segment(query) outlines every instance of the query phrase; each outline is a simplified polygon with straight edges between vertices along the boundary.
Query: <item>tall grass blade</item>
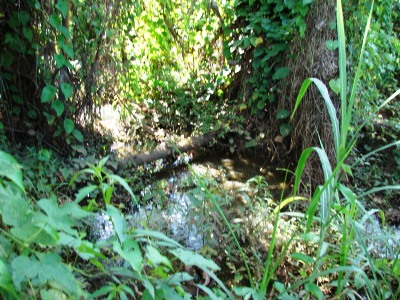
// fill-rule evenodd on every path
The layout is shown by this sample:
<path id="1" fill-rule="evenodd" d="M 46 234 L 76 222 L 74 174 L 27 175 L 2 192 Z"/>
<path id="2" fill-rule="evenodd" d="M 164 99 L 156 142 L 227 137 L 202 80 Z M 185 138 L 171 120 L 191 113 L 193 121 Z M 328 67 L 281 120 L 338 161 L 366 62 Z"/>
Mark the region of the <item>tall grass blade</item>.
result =
<path id="1" fill-rule="evenodd" d="M 342 124 L 342 125 L 346 131 L 346 135 L 350 126 L 350 124 L 352 117 L 352 111 L 354 106 L 355 96 L 356 91 L 358 83 L 361 73 L 362 66 L 364 53 L 368 34 L 370 28 L 370 24 L 374 5 L 374 1 L 372 1 L 372 2 L 366 26 L 364 32 L 363 40 L 358 61 L 358 65 L 356 71 L 353 83 L 348 105 L 348 109 L 346 113 L 347 114 L 343 116 L 344 120 Z M 348 136 L 344 136 L 344 141 L 346 141 L 347 137 Z M 341 50 L 339 51 L 345 51 L 345 49 Z"/>
<path id="2" fill-rule="evenodd" d="M 342 4 L 341 0 L 337 0 L 337 25 L 338 35 L 339 57 L 339 71 L 340 89 L 341 111 L 342 118 L 341 137 L 341 146 L 344 146 L 346 143 L 346 132 L 348 129 L 343 127 L 343 117 L 347 115 L 347 80 L 346 65 L 347 61 L 346 56 L 346 46 L 344 24 L 343 17 Z"/>
<path id="3" fill-rule="evenodd" d="M 292 119 L 301 102 L 307 90 L 311 83 L 314 83 L 317 87 L 325 103 L 331 122 L 335 149 L 337 154 L 339 153 L 340 133 L 339 126 L 339 122 L 337 116 L 337 112 L 329 95 L 328 89 L 327 89 L 325 84 L 320 80 L 316 78 L 309 78 L 305 79 L 301 87 L 295 103 L 295 105 L 291 117 Z"/>

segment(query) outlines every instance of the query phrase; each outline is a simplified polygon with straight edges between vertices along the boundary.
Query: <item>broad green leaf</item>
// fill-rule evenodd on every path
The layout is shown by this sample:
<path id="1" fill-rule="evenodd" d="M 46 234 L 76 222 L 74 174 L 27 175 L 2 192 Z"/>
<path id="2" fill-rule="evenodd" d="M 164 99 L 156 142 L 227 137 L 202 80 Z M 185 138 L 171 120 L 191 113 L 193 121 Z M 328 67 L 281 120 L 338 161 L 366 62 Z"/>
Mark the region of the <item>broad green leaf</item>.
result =
<path id="1" fill-rule="evenodd" d="M 47 300 L 62 299 L 66 299 L 66 295 L 61 291 L 56 289 L 42 289 L 41 288 L 40 293 L 41 300 Z"/>
<path id="2" fill-rule="evenodd" d="M 73 92 L 73 88 L 72 87 L 69 83 L 63 82 L 61 85 L 61 89 L 66 99 L 69 99 L 71 96 Z"/>
<path id="3" fill-rule="evenodd" d="M 55 97 L 57 90 L 56 86 L 48 85 L 47 86 L 43 88 L 41 96 L 41 101 L 42 103 L 46 103 L 50 101 Z"/>
<path id="4" fill-rule="evenodd" d="M 84 139 L 82 134 L 81 131 L 77 130 L 79 129 L 74 129 L 72 133 L 74 137 L 75 137 L 77 141 L 82 142 L 83 142 Z"/>
<path id="5" fill-rule="evenodd" d="M 289 68 L 285 67 L 281 68 L 278 68 L 275 72 L 272 77 L 272 79 L 277 80 L 282 79 L 288 76 L 290 71 Z"/>
<path id="6" fill-rule="evenodd" d="M 14 61 L 14 56 L 9 52 L 3 52 L 2 55 L 2 57 L 0 57 L 0 66 L 2 66 L 6 67 L 6 68 L 11 66 Z"/>
<path id="7" fill-rule="evenodd" d="M 112 180 L 117 182 L 124 187 L 125 190 L 129 193 L 132 198 L 133 201 L 137 204 L 138 202 L 132 190 L 126 181 L 121 177 L 117 175 L 111 174 L 106 177 L 108 177 Z"/>
<path id="8" fill-rule="evenodd" d="M 103 168 L 107 162 L 109 158 L 109 156 L 106 156 L 104 157 L 99 161 L 98 166 L 99 168 Z"/>
<path id="9" fill-rule="evenodd" d="M 33 33 L 31 29 L 26 27 L 23 28 L 23 33 L 26 39 L 30 42 L 31 42 L 33 37 Z"/>
<path id="10" fill-rule="evenodd" d="M 38 223 L 49 224 L 54 228 L 74 236 L 78 236 L 78 232 L 72 228 L 76 225 L 72 217 L 70 216 L 71 212 L 59 207 L 56 199 L 42 199 L 37 202 L 38 206 L 46 213 L 42 214 L 37 213 L 33 219 L 34 222 Z"/>
<path id="11" fill-rule="evenodd" d="M 59 45 L 64 52 L 68 55 L 70 59 L 74 59 L 74 52 L 73 47 L 69 44 L 63 43 L 65 42 L 60 42 Z"/>
<path id="12" fill-rule="evenodd" d="M 61 21 L 62 21 L 60 16 L 57 14 L 53 13 L 50 17 L 49 19 L 49 23 L 56 29 L 58 29 L 61 25 Z"/>
<path id="13" fill-rule="evenodd" d="M 287 118 L 290 114 L 288 110 L 286 109 L 282 109 L 284 110 L 280 110 L 277 114 L 277 119 L 281 120 Z"/>
<path id="14" fill-rule="evenodd" d="M 160 240 L 167 244 L 167 246 L 175 248 L 176 247 L 182 247 L 179 243 L 172 239 L 168 237 L 164 234 L 158 231 L 149 230 L 139 229 L 135 229 L 133 232 L 134 237 L 137 239 L 141 237 L 152 237 L 152 238 Z"/>
<path id="15" fill-rule="evenodd" d="M 189 265 L 196 266 L 202 269 L 205 268 L 210 269 L 215 271 L 220 269 L 218 265 L 214 264 L 216 263 L 209 259 L 207 259 L 201 255 L 195 252 L 183 249 L 176 249 L 168 251 L 172 254 L 177 258 L 182 261 L 185 265 Z"/>
<path id="16" fill-rule="evenodd" d="M 98 186 L 94 185 L 88 185 L 90 186 L 86 186 L 80 189 L 79 189 L 78 193 L 75 194 L 75 198 L 74 203 L 78 204 L 79 203 L 92 192 L 98 188 Z"/>
<path id="17" fill-rule="evenodd" d="M 62 26 L 62 25 L 58 27 L 58 29 L 64 36 L 68 41 L 70 38 L 70 32 L 68 28 L 64 26 Z"/>
<path id="18" fill-rule="evenodd" d="M 23 191 L 25 191 L 24 186 L 22 172 L 21 170 L 22 168 L 14 158 L 14 157 L 7 153 L 2 151 L 0 151 L 0 176 L 6 177 L 7 178 L 11 181 Z"/>
<path id="19" fill-rule="evenodd" d="M 279 282 L 280 281 L 275 281 L 274 283 L 274 287 L 279 293 L 283 293 L 286 289 L 283 283 Z"/>
<path id="20" fill-rule="evenodd" d="M 65 18 L 66 18 L 68 14 L 68 0 L 58 0 L 56 5 L 55 6 L 61 13 L 64 19 Z"/>
<path id="21" fill-rule="evenodd" d="M 17 295 L 12 279 L 11 275 L 5 263 L 1 257 L 0 255 L 0 291 L 2 291 L 4 296 L 9 299 L 17 299 Z"/>
<path id="22" fill-rule="evenodd" d="M 338 47 L 338 41 L 336 40 L 328 40 L 324 43 L 326 44 L 326 48 L 331 51 L 336 50 Z"/>
<path id="23" fill-rule="evenodd" d="M 59 117 L 63 114 L 65 107 L 64 109 L 64 105 L 63 102 L 59 101 L 60 100 L 55 100 L 52 104 L 51 106 L 55 111 L 58 117 Z"/>
<path id="24" fill-rule="evenodd" d="M 168 283 L 172 285 L 177 285 L 185 281 L 188 281 L 193 279 L 193 277 L 189 274 L 185 272 L 178 272 L 170 275 L 167 280 L 168 280 Z"/>
<path id="25" fill-rule="evenodd" d="M 146 248 L 147 252 L 146 251 L 146 255 L 148 259 L 152 264 L 154 266 L 156 266 L 160 264 L 163 264 L 171 269 L 172 269 L 172 266 L 168 258 L 160 253 L 158 249 L 150 245 L 149 244 Z"/>
<path id="26" fill-rule="evenodd" d="M 123 259 L 127 261 L 135 272 L 137 272 L 137 275 L 141 276 L 143 264 L 143 258 L 140 250 L 138 245 L 135 240 L 130 239 L 126 239 L 122 245 L 117 241 L 116 240 L 113 244 L 113 250 L 120 255 Z"/>
<path id="27" fill-rule="evenodd" d="M 68 134 L 72 133 L 73 129 L 74 131 L 75 126 L 74 122 L 70 119 L 68 118 L 66 119 L 65 119 L 63 123 L 65 132 Z"/>
<path id="28" fill-rule="evenodd" d="M 332 79 L 329 81 L 329 85 L 333 92 L 337 95 L 339 95 L 340 91 L 340 79 Z"/>
<path id="29" fill-rule="evenodd" d="M 150 294 L 151 298 L 152 299 L 156 299 L 155 294 L 155 290 L 152 284 L 147 278 L 143 278 L 143 282 L 142 282 L 144 286 L 146 289 L 146 291 Z M 144 299 L 142 298 L 142 300 L 146 300 Z"/>
<path id="30" fill-rule="evenodd" d="M 42 246 L 56 246 L 59 239 L 59 236 L 55 229 L 54 229 L 48 225 L 39 224 L 35 224 L 30 221 L 20 227 L 13 227 L 10 231 L 15 237 L 28 244 L 34 243 L 38 244 Z"/>
<path id="31" fill-rule="evenodd" d="M 78 255 L 84 259 L 90 259 L 94 261 L 96 263 L 97 258 L 101 259 L 102 260 L 106 260 L 107 258 L 99 249 L 95 248 L 93 244 L 87 241 L 81 241 L 81 242 L 76 248 L 74 247 Z"/>
<path id="32" fill-rule="evenodd" d="M 21 290 L 21 283 L 26 282 L 33 282 L 40 287 L 48 285 L 50 283 L 59 285 L 67 294 L 74 295 L 78 295 L 80 290 L 79 286 L 72 272 L 61 262 L 61 258 L 55 253 L 37 253 L 39 260 L 34 257 L 19 256 L 14 259 L 11 264 L 13 271 L 13 280 L 18 291 Z"/>
<path id="33" fill-rule="evenodd" d="M 310 264 L 314 263 L 314 258 L 310 257 L 311 256 L 301 253 L 293 253 L 289 255 L 296 260 L 301 261 L 306 264 Z"/>
<path id="34" fill-rule="evenodd" d="M 25 26 L 27 25 L 30 19 L 29 13 L 27 11 L 23 10 L 22 10 L 18 12 L 18 18 L 22 25 Z"/>
<path id="35" fill-rule="evenodd" d="M 345 172 L 349 175 L 353 177 L 353 175 L 350 165 L 346 164 L 342 164 L 342 168 L 344 172 Z"/>
<path id="36" fill-rule="evenodd" d="M 125 231 L 126 231 L 125 225 L 125 221 L 119 210 L 114 207 L 115 206 L 110 205 L 106 205 L 106 209 L 107 209 L 106 213 L 110 218 L 113 224 L 114 229 L 119 239 L 120 243 L 122 243 L 125 241 L 126 237 Z"/>
<path id="37" fill-rule="evenodd" d="M 282 137 L 285 137 L 289 135 L 291 131 L 291 127 L 290 124 L 286 123 L 280 125 L 280 135 L 281 133 Z"/>
<path id="38" fill-rule="evenodd" d="M 3 188 L 5 187 L 0 186 L 0 211 L 2 216 L 2 220 L 6 225 L 18 227 L 28 223 L 31 217 L 32 211 L 30 206 L 28 202 L 22 197 L 20 193 L 14 193 L 10 187 Z"/>
<path id="39" fill-rule="evenodd" d="M 317 285 L 313 283 L 306 283 L 305 285 L 305 289 L 315 297 L 319 300 L 320 300 L 324 299 L 324 295 L 323 293 Z"/>
<path id="40" fill-rule="evenodd" d="M 57 68 L 59 68 L 63 67 L 66 63 L 67 60 L 66 59 L 64 55 L 62 54 L 55 54 L 54 57 L 55 63 L 56 61 Z"/>

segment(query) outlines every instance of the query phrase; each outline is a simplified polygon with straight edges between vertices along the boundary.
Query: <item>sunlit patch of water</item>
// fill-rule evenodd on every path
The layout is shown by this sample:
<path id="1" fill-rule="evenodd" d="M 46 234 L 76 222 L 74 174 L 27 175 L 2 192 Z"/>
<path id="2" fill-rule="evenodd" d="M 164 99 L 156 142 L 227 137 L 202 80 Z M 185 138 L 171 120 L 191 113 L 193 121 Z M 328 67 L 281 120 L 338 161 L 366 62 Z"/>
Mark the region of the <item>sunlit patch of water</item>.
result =
<path id="1" fill-rule="evenodd" d="M 365 241 L 369 254 L 375 258 L 392 259 L 400 259 L 400 228 L 393 226 L 387 226 L 383 227 L 376 216 L 373 215 L 368 218 L 362 231 L 362 237 Z"/>

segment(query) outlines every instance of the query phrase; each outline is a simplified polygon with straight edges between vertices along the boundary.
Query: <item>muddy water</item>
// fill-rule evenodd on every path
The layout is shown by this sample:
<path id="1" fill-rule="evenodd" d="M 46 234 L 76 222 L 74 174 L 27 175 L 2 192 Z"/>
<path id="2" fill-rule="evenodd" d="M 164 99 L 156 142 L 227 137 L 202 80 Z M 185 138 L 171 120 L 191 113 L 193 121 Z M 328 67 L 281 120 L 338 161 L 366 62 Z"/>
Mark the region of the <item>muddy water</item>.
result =
<path id="1" fill-rule="evenodd" d="M 222 205 L 227 204 L 239 193 L 244 194 L 250 199 L 251 189 L 248 180 L 260 175 L 269 185 L 271 192 L 277 193 L 284 185 L 280 176 L 275 170 L 267 168 L 265 160 L 249 156 L 223 155 L 218 155 L 209 155 L 190 163 L 192 170 L 185 166 L 167 171 L 156 175 L 157 179 L 141 193 L 145 203 L 132 214 L 131 225 L 137 227 L 144 227 L 162 231 L 188 248 L 198 250 L 205 244 L 210 236 L 216 236 L 214 225 L 210 225 L 211 204 L 205 191 L 193 175 L 194 171 L 209 189 L 213 195 Z"/>
<path id="2" fill-rule="evenodd" d="M 243 156 L 228 154 L 210 154 L 190 162 L 191 170 L 185 165 L 167 170 L 155 175 L 153 183 L 147 186 L 141 193 L 141 204 L 130 211 L 128 218 L 131 226 L 135 228 L 147 228 L 161 231 L 190 249 L 197 250 L 204 246 L 208 239 L 217 235 L 213 230 L 219 230 L 209 223 L 214 211 L 205 190 L 200 185 L 191 172 L 196 173 L 205 186 L 210 190 L 214 198 L 223 206 L 231 206 L 239 194 L 242 201 L 233 205 L 242 205 L 244 201 L 251 201 L 254 185 L 247 182 L 252 178 L 262 179 L 264 186 L 268 185 L 270 197 L 278 197 L 285 185 L 283 181 L 284 174 L 268 167 L 266 160 L 251 155 Z M 98 228 L 91 235 L 96 239 L 106 239 L 113 234 L 112 224 L 107 215 L 98 214 L 93 222 L 92 227 Z M 185 160 L 191 158 L 179 158 Z"/>
<path id="3" fill-rule="evenodd" d="M 141 192 L 141 204 L 128 212 L 129 225 L 133 228 L 145 228 L 160 231 L 189 248 L 197 251 L 210 242 L 210 239 L 217 239 L 221 233 L 221 229 L 224 225 L 215 221 L 217 213 L 213 209 L 209 197 L 198 181 L 193 175 L 192 170 L 196 174 L 227 213 L 238 210 L 243 206 L 253 204 L 257 187 L 250 180 L 257 178 L 265 190 L 263 201 L 277 202 L 283 189 L 291 190 L 284 182 L 284 173 L 268 167 L 265 160 L 253 156 L 223 155 L 209 155 L 190 162 L 192 172 L 187 166 L 173 168 L 154 175 L 154 181 Z M 372 256 L 391 259 L 398 257 L 400 241 L 400 228 L 394 227 L 382 228 L 376 218 L 372 217 L 360 222 L 359 238 L 365 241 L 368 251 Z M 114 234 L 113 225 L 107 214 L 100 213 L 94 218 L 91 226 L 92 230 L 91 237 L 94 241 L 106 239 Z M 268 212 L 259 211 L 257 215 L 253 213 L 252 218 L 254 222 L 260 224 Z M 231 216 L 231 223 L 241 223 L 243 220 Z M 182 159 L 191 159 L 187 157 Z"/>

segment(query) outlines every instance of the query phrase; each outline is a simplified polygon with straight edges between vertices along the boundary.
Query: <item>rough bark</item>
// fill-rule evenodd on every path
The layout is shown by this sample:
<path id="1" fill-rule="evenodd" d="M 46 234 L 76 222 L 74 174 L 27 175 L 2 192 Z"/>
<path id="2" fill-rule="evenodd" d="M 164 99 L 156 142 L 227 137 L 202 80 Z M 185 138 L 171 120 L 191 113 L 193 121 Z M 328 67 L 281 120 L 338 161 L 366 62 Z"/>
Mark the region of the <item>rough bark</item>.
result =
<path id="1" fill-rule="evenodd" d="M 163 142 L 153 149 L 153 150 L 131 156 L 126 157 L 120 161 L 119 166 L 124 167 L 132 165 L 134 166 L 143 165 L 155 161 L 159 159 L 164 159 L 172 157 L 180 152 L 186 152 L 208 146 L 209 143 L 217 136 L 217 132 L 207 134 L 193 137 L 185 138 L 176 142 L 172 141 L 167 141 Z"/>

